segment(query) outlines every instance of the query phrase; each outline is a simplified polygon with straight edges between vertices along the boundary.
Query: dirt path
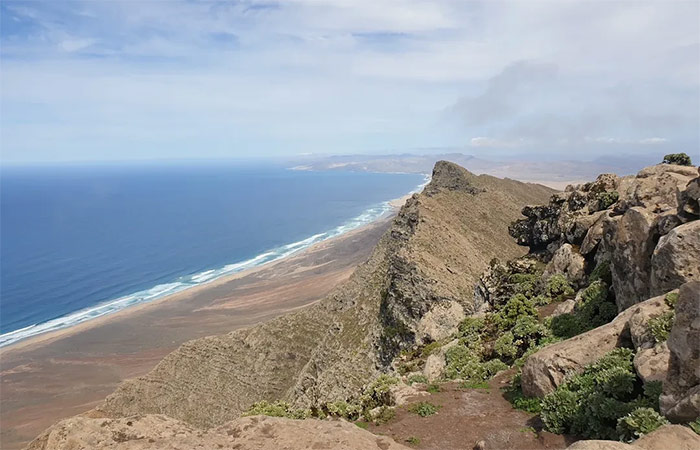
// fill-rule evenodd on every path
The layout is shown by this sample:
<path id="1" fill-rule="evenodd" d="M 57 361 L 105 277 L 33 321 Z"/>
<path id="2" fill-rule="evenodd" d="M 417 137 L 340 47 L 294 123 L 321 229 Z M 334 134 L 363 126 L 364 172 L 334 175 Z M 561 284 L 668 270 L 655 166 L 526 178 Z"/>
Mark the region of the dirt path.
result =
<path id="1" fill-rule="evenodd" d="M 395 418 L 385 424 L 378 426 L 370 424 L 368 430 L 374 433 L 390 436 L 400 443 L 418 449 L 445 450 L 454 450 L 473 449 L 476 443 L 483 440 L 486 450 L 516 449 L 563 449 L 572 443 L 574 439 L 544 431 L 537 416 L 513 409 L 510 403 L 504 398 L 501 388 L 507 385 L 512 376 L 511 370 L 497 376 L 489 382 L 489 389 L 471 389 L 461 388 L 459 383 L 454 382 L 442 384 L 440 392 L 429 395 L 412 398 L 410 403 L 397 409 Z M 408 410 L 411 404 L 421 401 L 427 401 L 441 408 L 436 414 L 426 417 L 422 417 Z"/>

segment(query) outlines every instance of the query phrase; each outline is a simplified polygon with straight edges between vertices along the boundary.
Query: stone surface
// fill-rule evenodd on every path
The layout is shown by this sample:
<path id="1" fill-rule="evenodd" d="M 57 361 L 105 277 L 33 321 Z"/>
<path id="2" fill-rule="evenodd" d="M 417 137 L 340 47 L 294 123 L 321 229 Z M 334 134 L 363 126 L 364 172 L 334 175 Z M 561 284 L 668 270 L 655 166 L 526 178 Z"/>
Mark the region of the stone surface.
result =
<path id="1" fill-rule="evenodd" d="M 574 299 L 570 299 L 564 301 L 555 308 L 550 317 L 555 317 L 564 314 L 572 313 L 577 303 Z"/>
<path id="2" fill-rule="evenodd" d="M 215 449 L 220 448 L 244 450 L 295 450 L 318 449 L 360 450 L 368 449 L 385 450 L 408 449 L 385 436 L 377 436 L 348 422 L 342 421 L 298 420 L 261 416 L 244 417 L 207 431 L 195 428 L 183 422 L 161 415 L 146 415 L 117 419 L 93 418 L 79 416 L 64 420 L 47 430 L 28 446 L 28 450 L 76 450 L 80 449 L 165 450 Z"/>
<path id="3" fill-rule="evenodd" d="M 697 450 L 700 446 L 700 437 L 687 427 L 676 425 L 664 425 L 653 432 L 644 436 L 630 444 L 615 441 L 603 440 L 584 440 L 578 441 L 569 446 L 566 450 L 672 450 Z"/>
<path id="4" fill-rule="evenodd" d="M 668 370 L 670 356 L 670 352 L 665 342 L 652 347 L 638 349 L 634 359 L 634 364 L 635 370 L 640 378 L 645 383 L 652 381 L 657 381 L 664 382 L 666 378 Z"/>
<path id="5" fill-rule="evenodd" d="M 700 449 L 700 437 L 689 428 L 684 426 L 676 425 L 665 425 L 633 442 L 633 447 L 649 450 L 695 450 Z"/>
<path id="6" fill-rule="evenodd" d="M 604 224 L 604 238 L 605 246 L 610 255 L 610 264 L 613 280 L 613 287 L 616 297 L 616 301 L 619 310 L 623 310 L 648 297 L 651 266 L 651 258 L 655 245 L 655 214 L 641 207 L 634 207 L 627 210 L 622 217 L 609 220 Z"/>
<path id="7" fill-rule="evenodd" d="M 542 397 L 552 391 L 563 382 L 568 374 L 581 371 L 584 366 L 595 361 L 617 347 L 631 345 L 628 324 L 630 317 L 640 309 L 659 309 L 661 305 L 665 305 L 663 295 L 645 301 L 619 314 L 612 322 L 561 342 L 546 347 L 528 357 L 522 369 L 522 388 L 524 395 L 532 397 Z"/>
<path id="8" fill-rule="evenodd" d="M 465 317 L 464 309 L 460 304 L 454 301 L 448 301 L 436 305 L 422 317 L 417 326 L 416 340 L 418 344 L 440 341 L 450 336 L 456 332 L 459 324 Z"/>
<path id="9" fill-rule="evenodd" d="M 586 267 L 586 263 L 584 258 L 581 254 L 577 252 L 571 244 L 565 243 L 558 248 L 554 254 L 551 260 L 548 264 L 542 276 L 545 280 L 556 274 L 561 274 L 566 276 L 572 283 L 577 285 L 584 281 L 586 275 L 585 271 Z"/>
<path id="10" fill-rule="evenodd" d="M 681 286 L 678 301 L 675 307 L 675 319 L 667 343 L 670 353 L 670 358 L 667 378 L 663 385 L 663 393 L 660 399 L 661 412 L 673 422 L 692 421 L 700 415 L 700 282 L 690 282 Z"/>
<path id="11" fill-rule="evenodd" d="M 651 260 L 651 272 L 650 293 L 654 295 L 676 288 L 685 282 L 694 281 L 700 281 L 700 220 L 696 220 L 672 229 L 667 235 L 661 237 L 653 253 Z"/>
<path id="12" fill-rule="evenodd" d="M 656 343 L 650 329 L 649 322 L 652 318 L 658 317 L 670 311 L 670 307 L 664 301 L 651 304 L 644 308 L 637 308 L 631 316 L 629 320 L 629 325 L 630 335 L 635 349 L 641 349 L 654 347 Z M 677 289 L 663 294 L 659 298 L 665 298 L 668 293 L 677 292 Z"/>
<path id="13" fill-rule="evenodd" d="M 595 250 L 603 237 L 603 226 L 606 220 L 609 220 L 609 211 L 602 211 L 593 224 L 588 229 L 580 247 L 580 253 L 583 255 L 587 255 Z"/>

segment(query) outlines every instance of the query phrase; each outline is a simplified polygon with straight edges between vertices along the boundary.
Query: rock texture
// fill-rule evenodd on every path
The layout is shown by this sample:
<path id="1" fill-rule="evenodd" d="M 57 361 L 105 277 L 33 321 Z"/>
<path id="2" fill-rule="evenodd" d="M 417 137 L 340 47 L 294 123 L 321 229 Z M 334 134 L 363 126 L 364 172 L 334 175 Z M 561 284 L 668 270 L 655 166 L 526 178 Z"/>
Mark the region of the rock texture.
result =
<path id="1" fill-rule="evenodd" d="M 700 219 L 673 228 L 669 233 L 661 237 L 653 253 L 651 260 L 651 294 L 655 295 L 677 287 L 686 282 L 694 280 L 700 280 Z"/>
<path id="2" fill-rule="evenodd" d="M 670 358 L 667 378 L 663 385 L 663 393 L 660 399 L 661 412 L 670 420 L 676 422 L 692 421 L 700 415 L 700 282 L 692 282 L 684 284 L 681 288 L 678 301 L 675 307 L 675 318 L 667 344 L 670 351 Z"/>
<path id="3" fill-rule="evenodd" d="M 524 204 L 545 201 L 553 192 L 545 187 L 485 176 L 476 176 L 450 162 L 439 162 L 424 193 L 415 195 L 407 201 L 367 262 L 360 266 L 349 280 L 320 302 L 297 312 L 249 329 L 189 342 L 168 356 L 147 375 L 124 383 L 97 408 L 103 415 L 115 418 L 141 414 L 163 414 L 205 429 L 217 426 L 236 418 L 253 403 L 260 400 L 285 400 L 300 408 L 355 396 L 366 383 L 384 371 L 390 370 L 392 360 L 402 350 L 425 338 L 433 339 L 452 326 L 460 308 L 466 313 L 474 312 L 473 292 L 479 276 L 494 257 L 513 258 L 525 252 L 508 238 L 508 227 Z"/>
<path id="4" fill-rule="evenodd" d="M 602 440 L 584 440 L 576 442 L 568 447 L 567 450 L 638 450 L 642 449 L 647 450 L 695 450 L 700 448 L 700 437 L 689 429 L 689 428 L 677 425 L 666 425 L 642 437 L 631 444 L 614 441 Z"/>
<path id="5" fill-rule="evenodd" d="M 47 430 L 28 446 L 28 450 L 107 449 L 130 450 L 178 450 L 232 448 L 240 450 L 295 450 L 318 449 L 360 450 L 399 450 L 408 448 L 387 437 L 377 436 L 350 423 L 341 421 L 297 420 L 260 416 L 244 417 L 207 431 L 200 430 L 185 423 L 162 415 L 144 415 L 117 419 L 93 418 L 79 416 L 62 421 Z"/>
<path id="6" fill-rule="evenodd" d="M 519 244 L 529 246 L 532 253 L 541 255 L 545 260 L 552 260 L 547 273 L 564 273 L 574 282 L 579 281 L 582 272 L 588 273 L 599 263 L 609 261 L 612 274 L 612 287 L 620 311 L 648 298 L 678 287 L 683 282 L 700 279 L 698 260 L 700 244 L 698 195 L 700 184 L 697 167 L 662 164 L 646 168 L 634 176 L 620 178 L 605 173 L 592 183 L 568 187 L 564 193 L 553 195 L 547 205 L 527 206 L 521 213 L 526 217 L 512 224 L 510 232 Z"/>
<path id="7" fill-rule="evenodd" d="M 615 348 L 623 346 L 632 347 L 629 322 L 631 317 L 638 315 L 649 316 L 661 314 L 669 309 L 664 300 L 664 296 L 658 296 L 641 303 L 619 314 L 612 322 L 561 342 L 548 346 L 529 356 L 522 370 L 522 388 L 524 395 L 532 397 L 542 397 L 555 389 L 562 383 L 568 374 L 578 372 L 586 365 L 594 362 Z"/>
<path id="8" fill-rule="evenodd" d="M 639 348 L 634 358 L 634 364 L 635 370 L 640 378 L 645 383 L 652 381 L 664 382 L 666 378 L 669 366 L 670 352 L 665 342 L 650 348 Z"/>

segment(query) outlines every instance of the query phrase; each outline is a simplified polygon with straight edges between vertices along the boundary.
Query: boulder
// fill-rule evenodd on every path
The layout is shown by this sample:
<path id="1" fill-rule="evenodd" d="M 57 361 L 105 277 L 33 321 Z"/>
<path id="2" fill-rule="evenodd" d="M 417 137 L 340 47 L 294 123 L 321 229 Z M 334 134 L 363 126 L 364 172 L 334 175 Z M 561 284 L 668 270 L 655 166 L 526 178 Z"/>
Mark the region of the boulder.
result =
<path id="1" fill-rule="evenodd" d="M 574 299 L 570 299 L 564 301 L 556 307 L 550 316 L 555 317 L 564 314 L 572 313 L 577 303 Z"/>
<path id="2" fill-rule="evenodd" d="M 655 247 L 656 227 L 655 221 L 656 215 L 648 210 L 641 207 L 633 207 L 625 212 L 621 217 L 612 217 L 604 223 L 604 239 L 606 250 L 610 256 L 610 265 L 616 301 L 619 310 L 621 311 L 649 297 L 649 281 L 651 269 L 651 256 Z"/>
<path id="3" fill-rule="evenodd" d="M 637 373 L 644 383 L 652 381 L 658 381 L 662 382 L 666 379 L 670 356 L 670 352 L 665 342 L 652 347 L 639 349 L 635 355 L 634 360 L 634 366 Z"/>
<path id="4" fill-rule="evenodd" d="M 687 185 L 685 190 L 681 195 L 680 204 L 680 213 L 692 218 L 700 218 L 700 176 L 690 181 Z"/>
<path id="5" fill-rule="evenodd" d="M 670 358 L 667 378 L 663 385 L 663 393 L 660 398 L 660 404 L 661 412 L 670 420 L 674 422 L 692 421 L 700 415 L 700 282 L 696 281 L 684 284 L 680 289 L 678 301 L 675 306 L 675 318 L 667 344 L 670 351 Z"/>
<path id="6" fill-rule="evenodd" d="M 446 365 L 445 354 L 448 349 L 458 344 L 458 340 L 456 339 L 446 344 L 432 354 L 427 357 L 422 374 L 431 382 L 440 379 L 444 373 Z"/>
<path id="7" fill-rule="evenodd" d="M 428 392 L 417 389 L 404 383 L 400 383 L 393 385 L 389 388 L 393 402 L 393 406 L 400 406 L 408 403 L 409 399 L 413 397 L 419 396 L 430 395 Z"/>
<path id="8" fill-rule="evenodd" d="M 580 372 L 584 366 L 594 362 L 617 347 L 632 345 L 630 337 L 628 324 L 630 317 L 640 309 L 650 308 L 656 310 L 665 304 L 663 296 L 659 296 L 642 302 L 619 314 L 612 322 L 561 342 L 546 347 L 528 357 L 522 369 L 522 390 L 525 395 L 531 397 L 542 397 L 557 388 L 564 380 L 568 374 Z"/>
<path id="9" fill-rule="evenodd" d="M 581 255 L 587 255 L 596 249 L 603 237 L 603 226 L 606 220 L 609 219 L 609 211 L 601 211 L 601 214 L 598 215 L 595 222 L 589 227 L 581 244 L 580 251 Z"/>
<path id="10" fill-rule="evenodd" d="M 459 323 L 466 317 L 463 307 L 455 301 L 447 301 L 436 305 L 422 317 L 417 326 L 416 335 L 416 342 L 420 344 L 428 342 L 434 342 L 442 340 L 454 334 L 457 330 Z"/>
<path id="11" fill-rule="evenodd" d="M 620 183 L 619 191 L 620 197 L 619 203 L 621 211 L 629 208 L 638 206 L 650 209 L 657 213 L 672 210 L 678 210 L 681 193 L 686 187 L 689 181 L 698 176 L 697 168 L 690 166 L 684 166 L 661 164 L 642 169 L 635 177 Z"/>
<path id="12" fill-rule="evenodd" d="M 603 210 L 591 214 L 573 215 L 570 216 L 568 222 L 562 226 L 567 242 L 576 245 L 581 245 L 582 242 L 590 229 L 602 216 L 607 214 L 607 211 Z"/>
<path id="13" fill-rule="evenodd" d="M 676 288 L 682 284 L 691 281 L 700 281 L 700 220 L 695 220 L 672 229 L 667 235 L 661 237 L 653 253 L 651 260 L 651 270 L 650 293 L 654 295 Z"/>
<path id="14" fill-rule="evenodd" d="M 602 440 L 584 440 L 578 441 L 569 446 L 566 450 L 677 450 L 697 450 L 700 446 L 700 437 L 688 428 L 680 425 L 665 425 L 633 442 L 634 443 L 628 444 L 616 441 Z"/>
<path id="15" fill-rule="evenodd" d="M 678 425 L 665 425 L 635 441 L 632 445 L 635 447 L 647 450 L 663 450 L 667 449 L 680 450 L 695 450 L 700 449 L 700 437 L 687 427 Z"/>
<path id="16" fill-rule="evenodd" d="M 555 252 L 551 260 L 548 264 L 542 276 L 545 280 L 556 274 L 560 274 L 564 275 L 573 283 L 578 285 L 586 278 L 585 269 L 586 262 L 582 255 L 577 252 L 571 244 L 566 243 L 560 246 Z"/>
<path id="17" fill-rule="evenodd" d="M 634 313 L 630 316 L 629 323 L 630 336 L 635 349 L 644 349 L 654 347 L 656 343 L 649 325 L 649 321 L 666 313 L 671 310 L 664 300 L 647 305 L 647 307 L 635 309 Z M 672 292 L 678 292 L 674 290 L 657 297 L 665 300 L 666 295 Z"/>

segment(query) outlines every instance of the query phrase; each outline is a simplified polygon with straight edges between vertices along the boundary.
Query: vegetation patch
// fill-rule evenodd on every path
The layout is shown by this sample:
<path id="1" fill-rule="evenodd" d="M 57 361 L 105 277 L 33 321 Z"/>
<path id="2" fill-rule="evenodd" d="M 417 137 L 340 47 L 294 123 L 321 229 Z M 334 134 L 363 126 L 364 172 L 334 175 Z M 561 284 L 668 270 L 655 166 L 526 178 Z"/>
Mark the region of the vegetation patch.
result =
<path id="1" fill-rule="evenodd" d="M 611 295 L 607 284 L 601 280 L 596 280 L 583 290 L 581 294 L 581 301 L 573 313 L 563 314 L 553 318 L 550 327 L 554 336 L 560 337 L 566 339 L 582 333 L 610 322 L 617 314 L 617 307 Z"/>
<path id="2" fill-rule="evenodd" d="M 664 156 L 662 163 L 665 164 L 674 164 L 688 166 L 692 166 L 692 161 L 690 157 L 685 153 L 674 153 L 672 154 L 668 154 Z"/>
<path id="3" fill-rule="evenodd" d="M 669 424 L 669 421 L 652 408 L 646 407 L 640 407 L 618 420 L 616 429 L 620 440 L 630 442 L 635 440 L 651 432 L 664 425 Z"/>
<path id="4" fill-rule="evenodd" d="M 305 419 L 311 416 L 311 411 L 304 409 L 293 409 L 289 403 L 279 401 L 272 403 L 263 400 L 255 403 L 241 416 L 264 415 L 274 417 L 281 417 L 293 419 Z"/>
<path id="5" fill-rule="evenodd" d="M 541 418 L 547 430 L 552 432 L 579 435 L 588 439 L 608 439 L 617 440 L 622 436 L 617 426 L 619 420 L 639 408 L 658 408 L 658 393 L 654 390 L 645 390 L 641 381 L 633 370 L 633 350 L 621 348 L 614 350 L 596 362 L 585 367 L 583 372 L 569 378 L 553 392 L 544 397 L 542 404 Z"/>
<path id="6" fill-rule="evenodd" d="M 436 414 L 439 408 L 440 407 L 428 402 L 419 402 L 409 407 L 409 411 L 414 413 L 422 417 L 425 417 Z"/>
<path id="7" fill-rule="evenodd" d="M 551 298 L 561 300 L 574 294 L 575 292 L 573 288 L 565 276 L 560 274 L 556 274 L 551 277 L 548 281 L 545 290 L 546 294 Z"/>
<path id="8" fill-rule="evenodd" d="M 405 439 L 405 441 L 410 445 L 417 445 L 421 443 L 420 439 L 414 436 L 411 436 Z"/>
<path id="9" fill-rule="evenodd" d="M 619 192 L 612 190 L 610 191 L 599 192 L 596 196 L 596 199 L 598 203 L 598 210 L 603 210 L 607 209 L 619 200 Z"/>
<path id="10" fill-rule="evenodd" d="M 420 383 L 426 384 L 428 383 L 428 379 L 424 375 L 416 374 L 417 375 L 412 375 L 408 378 L 408 382 L 409 384 Z"/>
<path id="11" fill-rule="evenodd" d="M 439 393 L 441 390 L 440 386 L 437 384 L 434 383 L 427 386 L 426 391 L 432 394 L 437 393 Z"/>
<path id="12" fill-rule="evenodd" d="M 670 333 L 675 315 L 674 311 L 668 311 L 649 320 L 648 325 L 651 333 L 657 343 L 663 342 L 667 340 Z"/>

